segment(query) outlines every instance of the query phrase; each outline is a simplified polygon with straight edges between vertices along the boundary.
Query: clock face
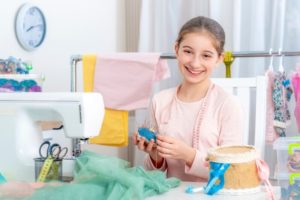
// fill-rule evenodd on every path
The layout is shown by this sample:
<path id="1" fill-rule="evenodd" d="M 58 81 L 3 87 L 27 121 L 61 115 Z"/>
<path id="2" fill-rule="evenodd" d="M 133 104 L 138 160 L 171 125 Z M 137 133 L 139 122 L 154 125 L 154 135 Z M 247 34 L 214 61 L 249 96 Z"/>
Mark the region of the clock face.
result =
<path id="1" fill-rule="evenodd" d="M 34 6 L 30 4 L 25 4 L 25 5 L 21 7 L 18 13 L 16 20 L 16 34 L 19 42 L 24 49 L 29 50 L 33 50 L 40 46 L 44 40 L 46 32 L 46 23 L 45 18 L 41 10 L 36 6 Z"/>

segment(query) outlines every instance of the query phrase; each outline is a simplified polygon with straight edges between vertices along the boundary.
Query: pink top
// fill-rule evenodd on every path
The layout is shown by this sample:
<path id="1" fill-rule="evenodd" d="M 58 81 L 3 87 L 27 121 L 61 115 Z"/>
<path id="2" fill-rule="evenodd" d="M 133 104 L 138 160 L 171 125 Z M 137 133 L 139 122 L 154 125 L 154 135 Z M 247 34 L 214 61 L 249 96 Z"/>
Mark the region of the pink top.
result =
<path id="1" fill-rule="evenodd" d="M 176 137 L 197 149 L 196 155 L 193 163 L 191 167 L 186 166 L 184 161 L 172 159 L 165 159 L 163 165 L 159 170 L 166 171 L 168 177 L 177 177 L 184 181 L 203 181 L 207 180 L 209 173 L 206 160 L 207 149 L 221 145 L 242 144 L 243 116 L 242 108 L 240 104 L 234 96 L 227 93 L 220 87 L 212 83 L 206 96 L 199 101 L 186 103 L 181 101 L 177 98 L 177 88 L 168 89 L 160 92 L 153 97 L 152 106 L 152 111 L 153 123 L 160 134 L 167 134 Z M 144 162 L 146 170 L 156 169 L 148 154 Z"/>

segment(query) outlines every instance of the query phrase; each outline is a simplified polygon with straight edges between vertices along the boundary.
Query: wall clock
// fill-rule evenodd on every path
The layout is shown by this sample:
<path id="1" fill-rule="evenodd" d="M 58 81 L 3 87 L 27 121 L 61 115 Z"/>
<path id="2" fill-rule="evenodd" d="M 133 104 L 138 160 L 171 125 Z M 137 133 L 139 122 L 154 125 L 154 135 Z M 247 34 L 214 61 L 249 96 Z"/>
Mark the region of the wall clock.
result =
<path id="1" fill-rule="evenodd" d="M 16 18 L 15 22 L 15 26 L 16 36 L 21 46 L 26 50 L 30 51 L 34 50 L 40 46 L 43 42 L 45 38 L 46 32 L 46 21 L 43 13 L 41 9 L 40 9 L 36 6 L 32 4 L 26 3 L 19 9 Z"/>

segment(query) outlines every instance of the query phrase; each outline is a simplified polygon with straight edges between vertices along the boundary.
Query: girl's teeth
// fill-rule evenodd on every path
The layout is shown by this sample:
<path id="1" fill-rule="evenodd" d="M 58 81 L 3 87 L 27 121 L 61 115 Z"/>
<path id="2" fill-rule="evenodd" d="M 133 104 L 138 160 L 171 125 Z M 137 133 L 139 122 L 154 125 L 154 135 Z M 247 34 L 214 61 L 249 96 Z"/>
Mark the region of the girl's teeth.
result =
<path id="1" fill-rule="evenodd" d="M 194 74 L 200 74 L 200 72 L 198 71 L 194 71 L 188 68 L 189 71 Z"/>
<path id="2" fill-rule="evenodd" d="M 185 66 L 186 69 L 191 73 L 195 75 L 197 75 L 201 73 L 201 71 L 193 71 L 192 68 Z"/>

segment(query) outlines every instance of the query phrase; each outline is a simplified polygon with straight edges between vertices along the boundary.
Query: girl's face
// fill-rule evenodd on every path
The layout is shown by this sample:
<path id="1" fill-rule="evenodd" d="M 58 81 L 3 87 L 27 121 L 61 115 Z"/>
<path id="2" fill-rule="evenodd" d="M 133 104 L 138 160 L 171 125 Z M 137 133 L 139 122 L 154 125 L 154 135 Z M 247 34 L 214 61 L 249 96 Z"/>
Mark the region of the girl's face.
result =
<path id="1" fill-rule="evenodd" d="M 184 36 L 179 45 L 177 43 L 175 46 L 176 55 L 178 62 L 180 70 L 184 78 L 184 81 L 188 83 L 201 83 L 209 80 L 210 74 L 211 76 L 213 69 L 223 60 L 223 55 L 219 55 L 216 49 L 213 44 L 213 39 L 206 33 L 202 33 L 196 32 L 194 33 L 189 33 Z"/>

